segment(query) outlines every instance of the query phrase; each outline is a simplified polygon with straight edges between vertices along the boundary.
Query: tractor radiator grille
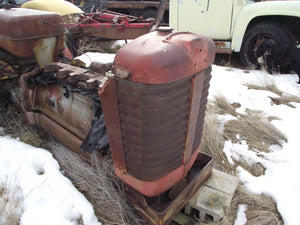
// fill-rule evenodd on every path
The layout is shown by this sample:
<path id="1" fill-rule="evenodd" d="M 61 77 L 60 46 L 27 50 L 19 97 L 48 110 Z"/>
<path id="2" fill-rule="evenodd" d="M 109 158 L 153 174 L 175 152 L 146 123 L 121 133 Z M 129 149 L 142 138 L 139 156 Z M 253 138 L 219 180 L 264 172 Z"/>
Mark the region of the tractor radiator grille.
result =
<path id="1" fill-rule="evenodd" d="M 192 77 L 186 79 L 167 84 L 151 85 L 136 83 L 126 80 L 117 79 L 117 92 L 122 136 L 127 172 L 138 179 L 146 181 L 151 181 L 159 178 L 167 174 L 181 165 L 182 163 L 187 131 L 191 92 L 192 82 Z"/>
<path id="2" fill-rule="evenodd" d="M 126 166 L 126 171 L 131 175 L 140 180 L 147 181 L 152 181 L 161 178 L 182 165 L 184 156 L 191 103 L 192 87 L 193 76 L 185 79 L 170 83 L 157 85 L 142 84 L 123 79 L 116 79 L 117 91 L 121 129 L 123 144 Z M 205 114 L 209 83 L 211 77 L 210 70 L 202 73 L 201 76 L 205 76 L 201 96 L 199 111 L 196 121 L 191 121 L 197 124 L 193 143 L 192 154 L 196 151 L 200 145 Z"/>

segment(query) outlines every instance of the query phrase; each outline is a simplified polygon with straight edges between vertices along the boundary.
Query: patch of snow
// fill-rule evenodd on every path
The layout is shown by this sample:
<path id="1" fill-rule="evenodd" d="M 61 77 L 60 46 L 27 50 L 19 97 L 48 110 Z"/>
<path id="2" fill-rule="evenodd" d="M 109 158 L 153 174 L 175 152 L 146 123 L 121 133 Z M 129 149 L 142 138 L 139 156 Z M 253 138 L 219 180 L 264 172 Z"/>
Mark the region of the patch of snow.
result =
<path id="1" fill-rule="evenodd" d="M 87 52 L 75 58 L 83 61 L 86 65 L 86 67 L 89 67 L 92 62 L 110 63 L 114 62 L 115 54 L 104 53 L 92 52 Z"/>
<path id="2" fill-rule="evenodd" d="M 68 179 L 61 174 L 58 163 L 54 159 L 49 151 L 42 149 L 36 148 L 9 137 L 0 137 L 0 178 L 2 182 L 11 183 L 20 187 L 24 199 L 22 204 L 23 212 L 20 220 L 20 224 L 25 225 L 30 225 L 37 224 L 42 225 L 46 224 L 53 225 L 79 224 L 80 219 L 86 225 L 100 225 L 94 213 L 92 205 L 86 199 L 73 185 Z"/>
<path id="3" fill-rule="evenodd" d="M 248 159 L 250 164 L 257 161 L 261 163 L 266 169 L 265 174 L 257 177 L 252 175 L 241 167 L 236 168 L 238 175 L 241 181 L 250 192 L 257 194 L 265 194 L 273 198 L 286 225 L 295 225 L 299 224 L 300 216 L 297 211 L 300 207 L 300 201 L 296 200 L 300 198 L 300 179 L 298 179 L 300 169 L 300 165 L 299 161 L 300 157 L 298 132 L 300 125 L 299 115 L 300 115 L 300 103 L 293 103 L 294 109 L 285 105 L 276 105 L 271 102 L 270 97 L 277 97 L 273 93 L 269 91 L 249 90 L 245 85 L 246 83 L 261 86 L 274 85 L 286 95 L 294 95 L 300 97 L 300 86 L 296 83 L 298 80 L 297 75 L 286 75 L 276 74 L 272 76 L 263 71 L 251 71 L 245 74 L 243 70 L 233 69 L 229 71 L 225 68 L 218 66 L 213 66 L 212 79 L 209 98 L 212 99 L 217 93 L 221 93 L 230 103 L 237 102 L 242 105 L 237 111 L 244 114 L 246 109 L 257 110 L 263 111 L 264 116 L 274 116 L 279 118 L 279 120 L 273 120 L 272 124 L 285 135 L 288 141 L 282 144 L 282 148 L 271 146 L 269 153 L 258 152 L 250 152 L 244 144 L 233 144 L 229 141 L 225 142 L 224 151 L 230 163 L 233 164 L 235 160 Z"/>
<path id="4" fill-rule="evenodd" d="M 234 225 L 246 225 L 247 222 L 246 213 L 245 213 L 247 209 L 247 205 L 242 204 L 238 206 L 237 218 L 236 219 L 234 223 Z"/>

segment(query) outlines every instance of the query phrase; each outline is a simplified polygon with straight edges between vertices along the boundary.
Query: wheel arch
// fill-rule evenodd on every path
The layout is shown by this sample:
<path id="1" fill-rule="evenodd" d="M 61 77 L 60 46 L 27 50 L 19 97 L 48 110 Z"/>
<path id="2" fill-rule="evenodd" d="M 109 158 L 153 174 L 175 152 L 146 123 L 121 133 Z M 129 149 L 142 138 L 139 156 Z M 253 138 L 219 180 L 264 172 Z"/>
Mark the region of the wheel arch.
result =
<path id="1" fill-rule="evenodd" d="M 241 48 L 242 44 L 246 31 L 255 25 L 259 23 L 271 21 L 276 21 L 281 23 L 287 26 L 293 33 L 295 37 L 298 42 L 300 41 L 300 10 L 294 10 L 300 7 L 300 2 L 292 2 L 265 2 L 250 4 L 242 8 L 237 16 L 235 24 L 232 31 L 232 38 L 231 49 L 235 52 L 239 52 Z"/>

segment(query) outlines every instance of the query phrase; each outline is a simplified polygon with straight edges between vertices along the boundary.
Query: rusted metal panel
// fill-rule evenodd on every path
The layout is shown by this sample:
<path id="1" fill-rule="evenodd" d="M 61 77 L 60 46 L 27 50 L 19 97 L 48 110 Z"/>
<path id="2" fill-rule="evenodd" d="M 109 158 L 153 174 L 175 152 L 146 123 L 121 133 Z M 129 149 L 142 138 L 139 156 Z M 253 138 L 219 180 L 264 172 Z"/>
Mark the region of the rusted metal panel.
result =
<path id="1" fill-rule="evenodd" d="M 79 87 L 89 87 L 88 82 L 96 84 L 90 90 L 89 95 L 93 94 L 97 96 L 97 92 L 105 82 L 107 78 L 105 76 L 83 69 L 61 63 L 51 63 L 46 66 L 44 71 L 46 74 L 40 72 L 38 68 L 26 74 L 23 74 L 20 79 L 20 90 L 23 108 L 27 112 L 31 111 L 43 113 L 60 127 L 80 140 L 84 140 L 91 128 L 91 121 L 96 118 L 91 111 L 92 101 L 88 96 L 84 94 L 87 90 L 85 90 L 81 94 Z M 53 75 L 56 79 L 62 83 L 68 83 L 65 87 L 61 85 L 53 84 L 48 86 L 40 84 L 38 85 L 29 85 L 35 82 L 31 80 L 38 76 L 40 80 L 49 73 Z M 68 142 L 69 136 L 64 136 L 65 142 Z M 43 120 L 44 123 L 39 125 L 44 126 L 47 120 Z M 70 84 L 77 86 L 74 90 Z M 94 78 L 98 82 L 93 82 Z"/>
<path id="2" fill-rule="evenodd" d="M 199 106 L 199 110 L 196 127 L 196 130 L 194 138 L 192 152 L 195 152 L 198 148 L 201 142 L 202 134 L 203 127 L 205 114 L 206 108 L 207 99 L 209 92 L 208 92 L 210 84 L 209 84 L 211 77 L 211 67 L 206 70 L 205 71 L 203 84 L 201 96 L 201 101 Z"/>
<path id="3" fill-rule="evenodd" d="M 117 27 L 112 26 L 106 27 L 97 27 L 85 26 L 81 25 L 80 27 L 75 28 L 71 30 L 72 34 L 76 37 L 80 37 L 83 36 L 99 38 L 111 40 L 132 39 L 134 39 L 144 34 L 145 34 L 149 31 L 150 23 L 149 23 L 144 26 L 136 27 L 115 26 Z"/>
<path id="4" fill-rule="evenodd" d="M 158 1 L 106 1 L 105 4 L 106 8 L 111 9 L 115 9 L 113 8 L 119 9 L 123 8 L 124 9 L 132 8 L 137 9 L 143 9 L 149 7 L 159 8 L 159 6 L 160 2 Z M 166 7 L 167 9 L 169 8 L 169 4 L 168 3 Z"/>
<path id="5" fill-rule="evenodd" d="M 32 124 L 38 125 L 42 127 L 59 141 L 67 147 L 71 149 L 73 151 L 87 160 L 90 161 L 90 154 L 87 153 L 80 150 L 80 147 L 82 143 L 82 140 L 77 137 L 48 117 L 42 114 L 43 113 L 29 112 L 25 112 L 25 118 Z"/>
<path id="6" fill-rule="evenodd" d="M 216 52 L 218 53 L 229 54 L 232 52 L 231 46 L 231 42 L 225 41 L 215 41 L 216 48 Z"/>
<path id="7" fill-rule="evenodd" d="M 83 140 L 87 135 L 91 127 L 91 121 L 95 118 L 91 111 L 91 107 L 92 103 L 88 97 L 83 95 L 79 93 L 70 92 L 62 87 L 57 85 L 48 86 L 39 85 L 37 88 L 33 110 L 37 110 L 43 113 L 49 117 L 61 126 L 65 128 L 78 137 Z"/>
<path id="8" fill-rule="evenodd" d="M 110 147 L 114 151 L 111 151 L 112 156 L 114 165 L 119 169 L 122 174 L 126 172 L 126 165 L 123 147 L 123 143 L 120 125 L 120 122 L 118 106 L 116 92 L 116 87 L 115 80 L 111 78 L 105 84 L 102 90 L 99 91 L 100 98 L 103 112 L 106 125 L 106 130 L 108 135 Z"/>
<path id="9" fill-rule="evenodd" d="M 170 223 L 175 216 L 193 196 L 199 189 L 207 180 L 211 176 L 213 160 L 211 156 L 200 152 L 190 172 L 190 177 L 187 185 L 179 194 L 174 200 L 170 200 L 166 202 L 158 202 L 154 205 L 151 204 L 151 198 L 148 198 L 143 195 L 130 186 L 125 184 L 125 192 L 126 196 L 131 203 L 138 212 L 149 224 L 158 225 L 166 225 Z M 156 201 L 160 199 L 160 197 L 156 197 Z"/>
<path id="10" fill-rule="evenodd" d="M 127 79 L 136 82 L 151 84 L 158 84 L 167 83 L 195 75 L 199 72 L 204 70 L 213 63 L 215 54 L 215 46 L 213 41 L 208 38 L 186 32 L 171 33 L 172 30 L 168 29 L 159 28 L 158 31 L 152 32 L 142 36 L 122 48 L 117 54 L 115 58 L 115 67 L 125 68 L 130 71 L 131 75 Z"/>
<path id="11" fill-rule="evenodd" d="M 21 40 L 38 38 L 51 36 L 55 36 L 64 33 L 64 26 L 62 17 L 57 13 L 35 10 L 30 9 L 14 8 L 9 9 L 0 9 L 0 19 L 1 25 L 0 30 L 0 34 L 4 37 L 14 40 Z"/>
<path id="12" fill-rule="evenodd" d="M 0 47 L 6 50 L 12 54 L 16 56 L 24 58 L 31 57 L 33 58 L 35 55 L 32 49 L 34 45 L 39 47 L 39 39 L 50 37 L 54 37 L 58 38 L 56 45 L 54 46 L 55 50 L 46 53 L 51 54 L 57 55 L 57 50 L 61 50 L 65 47 L 64 26 L 62 17 L 59 14 L 42 11 L 28 9 L 14 8 L 9 9 L 0 9 L 0 24 L 1 22 L 0 31 Z"/>
<path id="13" fill-rule="evenodd" d="M 81 17 L 78 23 L 72 24 L 68 24 L 67 26 L 70 32 L 77 38 L 85 36 L 98 38 L 115 40 L 120 39 L 134 39 L 148 32 L 150 28 L 154 21 L 143 21 L 136 17 L 128 16 L 118 13 L 104 10 L 99 13 L 89 15 L 85 15 Z"/>
<path id="14" fill-rule="evenodd" d="M 66 98 L 67 90 L 57 85 L 48 86 L 40 85 L 34 88 L 27 88 L 23 86 L 21 90 L 22 95 L 22 99 L 27 99 L 24 102 L 27 111 L 37 111 L 41 112 L 46 115 L 61 126 L 68 130 L 79 138 L 83 140 L 86 136 L 91 127 L 91 122 L 94 118 L 94 117 L 90 109 L 92 104 L 90 99 L 83 95 L 76 93 L 68 93 L 68 97 Z"/>
<path id="15" fill-rule="evenodd" d="M 196 131 L 196 126 L 199 113 L 199 109 L 201 100 L 201 95 L 203 87 L 204 76 L 205 74 L 204 72 L 200 72 L 200 73 L 194 76 L 193 79 L 193 84 L 191 96 L 191 106 L 189 112 L 189 119 L 187 129 L 187 136 L 185 145 L 184 156 L 184 163 L 185 163 L 191 159 L 192 152 L 193 148 L 195 133 L 199 131 L 197 129 Z"/>
<path id="16" fill-rule="evenodd" d="M 111 66 L 112 65 L 108 64 L 93 65 L 92 69 L 96 71 L 94 71 L 69 65 L 59 62 L 54 62 L 46 65 L 44 71 L 47 72 L 52 72 L 56 73 L 56 77 L 60 82 L 64 84 L 65 83 L 73 84 L 81 88 L 98 91 L 104 84 L 107 80 L 107 77 L 105 76 L 105 72 L 109 70 Z M 100 67 L 104 68 L 100 72 Z"/>

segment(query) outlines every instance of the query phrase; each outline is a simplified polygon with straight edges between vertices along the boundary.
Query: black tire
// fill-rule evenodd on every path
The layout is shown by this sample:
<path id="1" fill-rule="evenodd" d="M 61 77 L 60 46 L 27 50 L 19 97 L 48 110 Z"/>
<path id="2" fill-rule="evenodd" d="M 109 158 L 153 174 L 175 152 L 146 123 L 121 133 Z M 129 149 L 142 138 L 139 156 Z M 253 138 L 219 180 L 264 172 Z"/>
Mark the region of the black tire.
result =
<path id="1" fill-rule="evenodd" d="M 267 21 L 267 22 L 260 23 L 253 26 L 247 31 L 244 37 L 242 45 L 239 54 L 241 63 L 244 67 L 251 68 L 258 68 L 259 66 L 257 59 L 256 51 L 261 43 L 265 42 L 264 41 L 272 39 L 276 44 L 280 44 L 284 48 L 288 47 L 296 44 L 296 40 L 291 30 L 282 23 L 278 22 Z"/>
<path id="2" fill-rule="evenodd" d="M 155 19 L 156 17 L 156 13 L 157 13 L 155 9 L 147 9 L 143 12 L 142 16 L 144 20 L 151 19 Z"/>

